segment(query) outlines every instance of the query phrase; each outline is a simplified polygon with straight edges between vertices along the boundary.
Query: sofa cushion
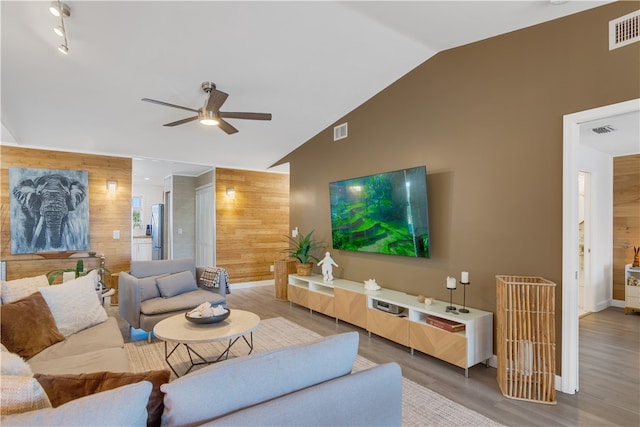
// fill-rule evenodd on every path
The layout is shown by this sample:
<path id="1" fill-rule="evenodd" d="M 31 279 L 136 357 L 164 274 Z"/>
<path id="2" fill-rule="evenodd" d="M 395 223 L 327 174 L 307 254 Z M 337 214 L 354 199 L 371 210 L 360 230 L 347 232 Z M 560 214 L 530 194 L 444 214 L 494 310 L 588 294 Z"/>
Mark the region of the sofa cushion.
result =
<path id="1" fill-rule="evenodd" d="M 7 426 L 123 426 L 146 426 L 147 418 L 147 412 L 146 407 L 152 387 L 148 380 L 133 384 L 127 385 L 74 400 L 56 408 L 43 409 L 15 415 L 2 416 L 1 423 Z"/>
<path id="2" fill-rule="evenodd" d="M 140 307 L 140 312 L 145 315 L 151 315 L 171 312 L 184 310 L 185 311 L 192 309 L 205 302 L 210 302 L 212 305 L 225 304 L 225 297 L 217 293 L 202 289 L 198 289 L 193 291 L 185 293 L 169 298 L 164 298 L 160 297 L 142 301 Z"/>
<path id="3" fill-rule="evenodd" d="M 0 339 L 2 343 L 9 351 L 26 358 L 30 358 L 44 349 L 64 339 L 57 327 L 53 316 L 46 302 L 41 294 L 37 292 L 11 303 L 2 305 L 0 309 Z"/>
<path id="4" fill-rule="evenodd" d="M 138 283 L 140 290 L 140 300 L 144 301 L 148 299 L 156 298 L 161 296 L 160 292 L 157 285 L 157 279 L 167 275 L 158 275 L 156 276 L 152 276 L 141 278 L 139 279 Z"/>
<path id="5" fill-rule="evenodd" d="M 193 272 L 187 271 L 177 273 L 168 275 L 156 279 L 157 286 L 162 297 L 167 298 L 173 297 L 191 291 L 197 290 L 198 288 Z"/>
<path id="6" fill-rule="evenodd" d="M 45 408 L 51 408 L 51 404 L 44 390 L 35 378 L 28 376 L 3 375 L 0 381 L 0 414 L 4 415 L 20 413 Z"/>
<path id="7" fill-rule="evenodd" d="M 124 348 L 124 341 L 116 319 L 110 316 L 106 321 L 80 331 L 68 337 L 64 340 L 47 348 L 30 360 L 30 362 L 46 359 L 54 359 L 74 355 L 78 355 L 97 350 L 109 348 Z"/>
<path id="8" fill-rule="evenodd" d="M 98 280 L 97 270 L 93 270 L 85 276 L 57 285 L 39 289 L 44 298 L 49 306 L 59 330 L 64 336 L 68 336 L 83 329 L 105 321 L 108 317 L 95 291 Z"/>
<path id="9" fill-rule="evenodd" d="M 4 304 L 16 301 L 27 296 L 37 292 L 40 287 L 44 287 L 49 285 L 46 275 L 39 275 L 41 276 L 30 277 L 1 282 L 1 295 L 2 303 Z"/>
<path id="10" fill-rule="evenodd" d="M 262 426 L 398 426 L 402 425 L 402 375 L 400 367 L 397 363 L 387 363 L 332 380 L 252 406 L 203 424 L 203 426 L 246 426 L 258 424 Z"/>
<path id="11" fill-rule="evenodd" d="M 229 360 L 205 367 L 161 386 L 161 390 L 165 393 L 165 409 L 162 419 L 164 425 L 183 425 L 202 423 L 242 408 L 250 406 L 350 373 L 357 354 L 359 336 L 357 332 L 350 332 L 326 338 L 314 343 Z M 223 391 L 216 393 L 214 384 L 221 385 Z M 211 398 L 211 393 L 215 393 L 216 399 Z"/>
<path id="12" fill-rule="evenodd" d="M 152 383 L 152 389 L 147 406 L 148 418 L 147 423 L 148 427 L 160 425 L 161 417 L 164 408 L 163 401 L 163 393 L 159 390 L 162 384 L 169 382 L 171 372 L 167 370 L 155 370 L 136 373 L 122 372 L 110 372 L 106 371 L 84 374 L 71 374 L 57 375 L 35 374 L 35 377 L 45 390 L 53 407 L 57 407 L 70 401 L 89 395 L 142 381 L 148 381 Z"/>
<path id="13" fill-rule="evenodd" d="M 130 366 L 126 351 L 122 348 L 107 348 L 74 355 L 64 356 L 53 359 L 46 357 L 40 357 L 41 353 L 28 361 L 34 373 L 60 374 L 71 374 L 97 372 L 101 371 L 126 372 L 130 370 Z"/>

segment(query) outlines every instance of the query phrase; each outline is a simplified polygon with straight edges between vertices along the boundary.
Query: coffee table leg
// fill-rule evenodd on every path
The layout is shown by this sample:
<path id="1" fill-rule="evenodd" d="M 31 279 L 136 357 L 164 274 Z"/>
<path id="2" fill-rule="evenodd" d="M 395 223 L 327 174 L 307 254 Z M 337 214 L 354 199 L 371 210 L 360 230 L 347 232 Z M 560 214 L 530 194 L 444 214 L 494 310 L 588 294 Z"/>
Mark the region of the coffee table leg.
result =
<path id="1" fill-rule="evenodd" d="M 190 372 L 193 367 L 199 365 L 216 363 L 222 360 L 227 360 L 232 347 L 241 337 L 245 342 L 250 350 L 247 354 L 251 354 L 254 348 L 253 337 L 253 333 L 251 332 L 248 340 L 245 335 L 229 340 L 227 347 L 215 360 L 208 360 L 197 352 L 195 349 L 191 348 L 188 344 L 182 343 L 187 350 L 191 365 L 185 372 L 183 376 Z M 165 360 L 166 362 L 177 377 L 181 377 L 170 362 L 169 358 L 175 351 L 179 347 L 181 343 L 176 344 L 169 352 L 168 347 L 168 342 L 165 340 Z M 201 360 L 202 361 L 195 361 L 191 353 Z"/>
<path id="2" fill-rule="evenodd" d="M 168 342 L 166 341 L 164 342 L 165 352 L 165 360 L 166 362 L 177 377 L 181 377 L 180 376 L 172 365 L 169 360 L 169 358 L 175 351 L 178 347 L 179 347 L 180 343 L 176 344 L 170 352 L 168 352 Z"/>

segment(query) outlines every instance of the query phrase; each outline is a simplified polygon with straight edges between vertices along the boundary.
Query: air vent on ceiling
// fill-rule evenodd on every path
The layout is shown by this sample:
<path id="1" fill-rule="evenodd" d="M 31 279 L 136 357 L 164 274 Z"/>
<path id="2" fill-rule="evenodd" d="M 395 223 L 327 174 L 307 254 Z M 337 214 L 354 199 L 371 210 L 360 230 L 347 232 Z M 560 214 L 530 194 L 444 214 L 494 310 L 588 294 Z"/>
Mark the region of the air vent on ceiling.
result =
<path id="1" fill-rule="evenodd" d="M 335 141 L 346 138 L 348 135 L 348 123 L 346 122 L 344 123 L 334 127 L 334 141 Z"/>
<path id="2" fill-rule="evenodd" d="M 609 51 L 635 42 L 640 41 L 640 10 L 638 10 L 613 20 L 609 22 Z"/>
<path id="3" fill-rule="evenodd" d="M 609 125 L 607 125 L 598 127 L 592 129 L 592 131 L 598 134 L 604 134 L 613 132 L 617 130 L 613 126 Z"/>

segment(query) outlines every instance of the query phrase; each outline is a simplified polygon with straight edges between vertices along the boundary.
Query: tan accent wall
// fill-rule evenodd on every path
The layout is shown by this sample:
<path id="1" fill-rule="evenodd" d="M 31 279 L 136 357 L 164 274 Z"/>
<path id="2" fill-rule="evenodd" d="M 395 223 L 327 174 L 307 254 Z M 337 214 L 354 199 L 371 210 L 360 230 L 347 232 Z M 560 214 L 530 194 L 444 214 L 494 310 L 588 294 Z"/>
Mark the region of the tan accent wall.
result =
<path id="1" fill-rule="evenodd" d="M 9 188 L 8 169 L 12 167 L 75 170 L 88 170 L 89 188 L 89 206 L 90 242 L 91 250 L 105 255 L 107 268 L 114 273 L 128 269 L 131 255 L 131 159 L 64 152 L 29 149 L 11 146 L 0 146 L 1 162 L 0 195 L 1 223 L 1 259 L 6 262 L 6 272 L 8 280 L 42 274 L 52 270 L 75 267 L 76 259 L 45 259 L 38 255 L 11 255 L 10 226 L 10 202 L 11 192 Z M 116 195 L 112 195 L 107 192 L 106 181 L 116 179 L 118 184 Z M 97 259 L 87 259 L 85 268 L 98 267 Z M 113 230 L 120 230 L 120 240 L 113 240 Z"/>
<path id="2" fill-rule="evenodd" d="M 633 247 L 640 247 L 640 154 L 613 158 L 613 172 L 614 176 L 613 187 L 613 298 L 619 300 L 625 300 L 625 265 L 633 262 Z"/>
<path id="3" fill-rule="evenodd" d="M 448 274 L 459 278 L 461 270 L 469 270 L 471 283 L 466 294 L 468 305 L 495 312 L 495 274 L 541 276 L 556 283 L 556 342 L 561 343 L 562 305 L 562 185 L 563 115 L 640 97 L 640 51 L 638 43 L 608 51 L 608 21 L 637 9 L 637 2 L 616 2 L 568 17 L 446 51 L 430 59 L 333 124 L 349 123 L 349 137 L 334 143 L 332 125 L 281 160 L 290 163 L 291 206 L 290 226 L 306 231 L 312 229 L 330 245 L 331 239 L 328 182 L 420 165 L 427 166 L 432 254 L 430 260 L 342 251 L 331 252 L 340 267 L 333 272 L 338 277 L 359 281 L 375 277 L 380 286 L 448 300 L 445 281 Z M 462 304 L 462 289 L 454 292 L 454 304 Z M 561 349 L 559 344 L 556 365 L 560 367 Z"/>
<path id="4" fill-rule="evenodd" d="M 284 236 L 288 233 L 289 223 L 289 176 L 285 174 L 218 168 L 216 174 L 216 251 L 217 265 L 227 269 L 232 283 L 273 279 L 275 274 L 269 270 L 275 259 L 281 259 L 286 256 L 280 252 L 287 247 Z M 229 199 L 225 193 L 228 187 L 233 187 L 235 191 L 235 199 Z"/>

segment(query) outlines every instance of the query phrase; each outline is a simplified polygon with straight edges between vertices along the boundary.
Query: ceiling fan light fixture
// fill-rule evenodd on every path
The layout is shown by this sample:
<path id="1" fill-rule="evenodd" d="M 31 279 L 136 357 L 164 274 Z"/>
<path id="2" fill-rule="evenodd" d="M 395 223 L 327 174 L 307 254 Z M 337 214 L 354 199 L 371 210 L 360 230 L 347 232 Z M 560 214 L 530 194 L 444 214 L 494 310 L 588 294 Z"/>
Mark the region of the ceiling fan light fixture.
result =
<path id="1" fill-rule="evenodd" d="M 216 126 L 220 123 L 219 122 L 216 118 L 214 112 L 201 109 L 199 113 L 199 120 L 201 124 L 209 126 Z"/>

